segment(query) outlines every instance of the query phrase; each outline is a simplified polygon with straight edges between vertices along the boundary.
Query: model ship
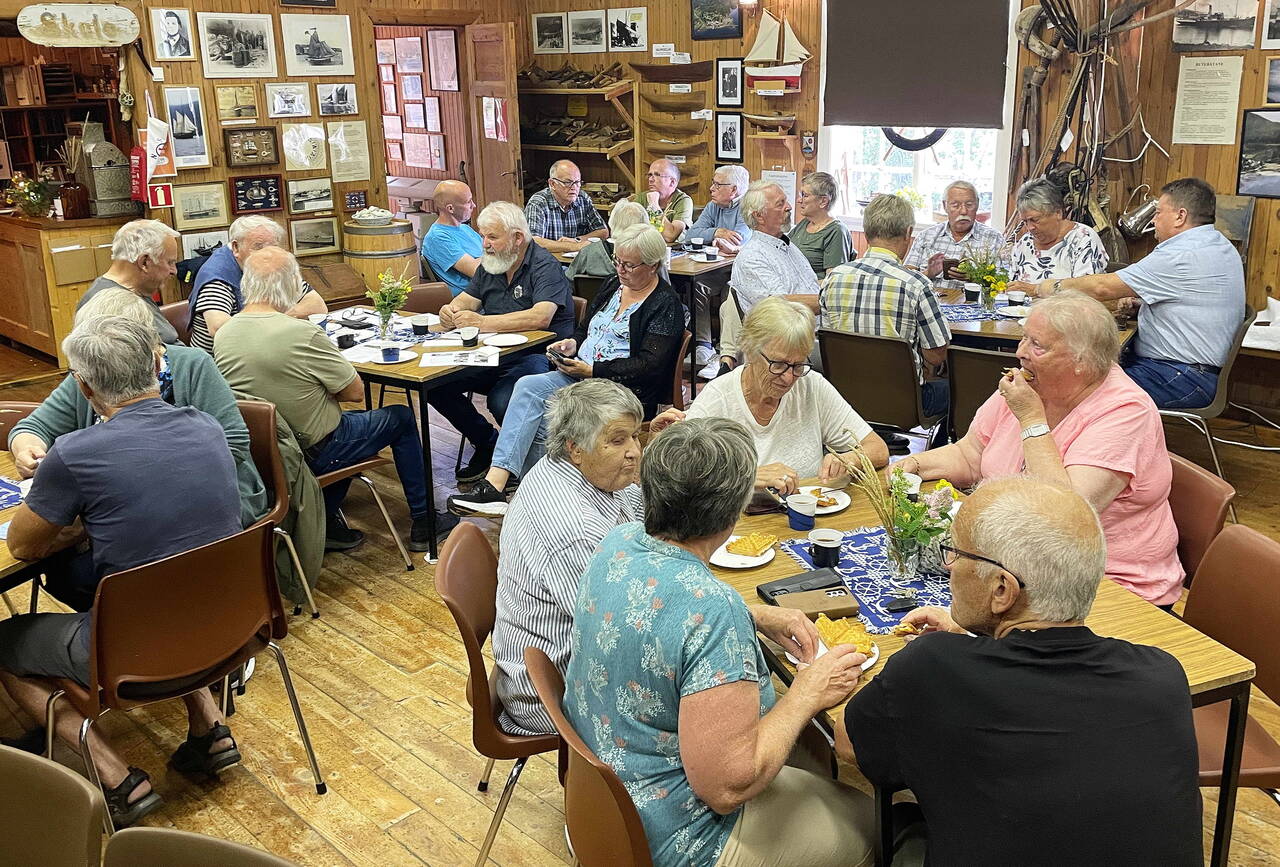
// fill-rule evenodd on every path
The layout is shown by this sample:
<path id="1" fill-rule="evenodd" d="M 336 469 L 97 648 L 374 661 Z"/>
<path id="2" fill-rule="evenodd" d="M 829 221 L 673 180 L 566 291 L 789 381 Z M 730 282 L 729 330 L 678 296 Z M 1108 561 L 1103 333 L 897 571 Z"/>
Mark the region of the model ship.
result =
<path id="1" fill-rule="evenodd" d="M 744 59 L 744 68 L 748 86 L 755 86 L 757 80 L 764 82 L 780 82 L 784 89 L 794 89 L 799 87 L 804 63 L 810 58 L 811 54 L 800 41 L 784 15 L 781 23 L 763 9 L 755 40 L 748 54 Z"/>

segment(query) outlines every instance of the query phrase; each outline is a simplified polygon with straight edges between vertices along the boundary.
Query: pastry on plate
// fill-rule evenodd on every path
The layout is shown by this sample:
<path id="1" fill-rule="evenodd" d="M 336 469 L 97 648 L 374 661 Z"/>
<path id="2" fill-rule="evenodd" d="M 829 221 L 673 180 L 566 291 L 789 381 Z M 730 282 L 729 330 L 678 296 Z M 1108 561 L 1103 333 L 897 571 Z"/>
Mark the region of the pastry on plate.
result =
<path id="1" fill-rule="evenodd" d="M 777 542 L 777 536 L 757 532 L 753 532 L 742 536 L 728 543 L 725 547 L 727 553 L 750 557 L 760 557 Z"/>

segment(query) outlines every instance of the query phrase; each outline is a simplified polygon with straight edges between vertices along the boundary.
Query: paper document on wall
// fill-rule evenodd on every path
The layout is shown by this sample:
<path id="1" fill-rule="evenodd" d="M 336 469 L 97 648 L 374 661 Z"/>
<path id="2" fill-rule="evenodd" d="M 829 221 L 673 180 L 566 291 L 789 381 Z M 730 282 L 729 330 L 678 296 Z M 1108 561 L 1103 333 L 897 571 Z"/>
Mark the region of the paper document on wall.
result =
<path id="1" fill-rule="evenodd" d="M 1237 114 L 1242 74 L 1243 56 L 1181 57 L 1174 114 L 1172 144 L 1234 144 L 1237 138 L 1238 120 Z"/>

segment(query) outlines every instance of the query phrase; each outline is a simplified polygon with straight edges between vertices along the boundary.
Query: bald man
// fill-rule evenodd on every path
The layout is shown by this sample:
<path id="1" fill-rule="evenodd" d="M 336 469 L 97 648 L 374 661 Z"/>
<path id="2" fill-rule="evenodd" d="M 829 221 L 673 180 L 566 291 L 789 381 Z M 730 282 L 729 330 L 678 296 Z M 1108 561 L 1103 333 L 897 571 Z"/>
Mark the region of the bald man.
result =
<path id="1" fill-rule="evenodd" d="M 479 266 L 483 251 L 481 237 L 468 223 L 476 207 L 472 192 L 468 185 L 456 180 L 445 180 L 438 184 L 433 195 L 437 217 L 423 238 L 421 253 L 438 279 L 446 283 L 455 297 L 465 290 Z"/>
<path id="2" fill-rule="evenodd" d="M 553 253 L 560 253 L 581 250 L 593 238 L 608 238 L 608 229 L 588 194 L 582 191 L 582 179 L 579 167 L 570 160 L 559 160 L 550 167 L 547 188 L 529 197 L 525 207 L 525 213 L 533 239 L 536 243 Z"/>
<path id="3" fill-rule="evenodd" d="M 668 244 L 673 243 L 693 220 L 693 200 L 678 187 L 681 175 L 679 166 L 664 158 L 653 161 L 649 167 L 647 176 L 648 192 L 637 192 L 632 200 L 645 206 L 651 214 L 661 213 L 662 219 L 661 231 Z"/>

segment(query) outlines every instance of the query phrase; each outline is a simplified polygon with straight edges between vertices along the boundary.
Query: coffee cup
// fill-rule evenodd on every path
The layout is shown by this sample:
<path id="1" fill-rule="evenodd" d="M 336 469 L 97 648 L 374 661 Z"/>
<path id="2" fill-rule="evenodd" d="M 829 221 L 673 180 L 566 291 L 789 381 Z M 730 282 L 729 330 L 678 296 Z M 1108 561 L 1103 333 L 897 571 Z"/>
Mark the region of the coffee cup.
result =
<path id="1" fill-rule="evenodd" d="M 400 348 L 393 343 L 389 342 L 381 346 L 381 355 L 382 361 L 390 363 L 398 360 L 400 355 Z"/>
<path id="2" fill-rule="evenodd" d="M 313 324 L 323 329 L 325 324 L 327 321 L 329 315 L 326 311 L 325 313 L 317 313 L 308 315 L 308 320 Z"/>
<path id="3" fill-rule="evenodd" d="M 1008 290 L 1006 293 L 1007 300 L 1010 305 L 1022 305 L 1026 299 L 1026 292 L 1018 290 Z"/>
<path id="4" fill-rule="evenodd" d="M 355 346 L 356 342 L 355 336 L 348 333 L 337 335 L 337 345 L 339 349 L 345 350 Z"/>
<path id="5" fill-rule="evenodd" d="M 799 531 L 813 530 L 815 524 L 815 515 L 817 507 L 817 497 L 809 494 L 793 494 L 786 498 L 789 525 L 791 529 Z"/>
<path id="6" fill-rule="evenodd" d="M 689 244 L 695 248 L 702 248 L 706 241 L 705 236 L 691 236 L 689 239 Z"/>
<path id="7" fill-rule="evenodd" d="M 981 286 L 976 283 L 968 282 L 964 284 L 964 296 L 966 303 L 978 303 L 981 299 Z"/>
<path id="8" fill-rule="evenodd" d="M 918 474 L 903 472 L 902 474 L 907 482 L 907 496 L 913 500 L 917 499 L 922 483 L 922 479 Z"/>
<path id="9" fill-rule="evenodd" d="M 458 332 L 462 340 L 463 347 L 475 347 L 478 343 L 479 328 L 475 326 L 469 326 L 458 329 Z"/>
<path id="10" fill-rule="evenodd" d="M 706 262 L 718 261 L 719 254 L 715 247 L 709 246 L 703 248 L 703 256 Z"/>
<path id="11" fill-rule="evenodd" d="M 842 531 L 826 528 L 819 528 L 811 531 L 808 535 L 808 539 L 811 545 L 810 551 L 813 564 L 816 568 L 831 567 L 838 567 L 840 556 L 840 549 L 843 539 Z"/>
<path id="12" fill-rule="evenodd" d="M 431 317 L 426 314 L 421 314 L 411 317 L 410 321 L 414 335 L 420 336 L 428 334 L 431 322 Z"/>

